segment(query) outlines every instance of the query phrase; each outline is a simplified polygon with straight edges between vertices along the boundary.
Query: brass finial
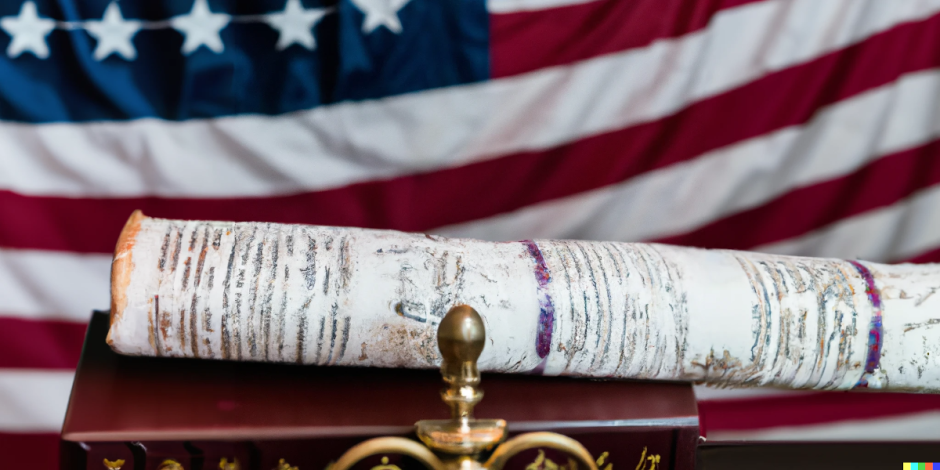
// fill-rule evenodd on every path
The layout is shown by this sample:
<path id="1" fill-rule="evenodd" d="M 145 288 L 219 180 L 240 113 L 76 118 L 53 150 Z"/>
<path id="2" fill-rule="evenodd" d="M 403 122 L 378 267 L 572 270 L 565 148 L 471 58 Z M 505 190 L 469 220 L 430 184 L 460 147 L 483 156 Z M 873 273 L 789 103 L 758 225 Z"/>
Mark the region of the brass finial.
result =
<path id="1" fill-rule="evenodd" d="M 481 317 L 472 307 L 461 305 L 453 308 L 445 315 L 438 328 L 438 344 L 443 360 L 441 370 L 444 381 L 448 386 L 441 394 L 443 400 L 451 409 L 451 420 L 427 420 L 416 423 L 417 436 L 432 450 L 450 455 L 471 456 L 491 449 L 505 438 L 506 421 L 502 420 L 479 420 L 473 418 L 473 408 L 483 398 L 483 392 L 477 388 L 480 382 L 477 360 L 482 352 L 485 344 L 485 326 Z"/>
<path id="2" fill-rule="evenodd" d="M 483 392 L 477 389 L 480 379 L 477 362 L 485 344 L 485 328 L 481 317 L 472 307 L 461 305 L 451 309 L 439 325 L 437 334 L 438 344 L 443 360 L 441 368 L 443 380 L 450 386 L 442 392 L 442 399 L 451 407 L 453 420 L 471 420 L 473 408 L 482 398 Z"/>

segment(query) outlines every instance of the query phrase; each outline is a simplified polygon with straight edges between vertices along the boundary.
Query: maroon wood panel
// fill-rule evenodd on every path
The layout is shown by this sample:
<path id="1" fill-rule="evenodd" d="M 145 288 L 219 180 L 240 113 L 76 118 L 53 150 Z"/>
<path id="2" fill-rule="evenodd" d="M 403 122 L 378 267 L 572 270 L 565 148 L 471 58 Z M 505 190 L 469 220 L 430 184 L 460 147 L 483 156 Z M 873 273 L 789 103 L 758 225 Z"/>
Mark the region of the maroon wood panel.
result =
<path id="1" fill-rule="evenodd" d="M 182 359 L 129 357 L 114 354 L 104 341 L 109 321 L 106 314 L 96 313 L 89 327 L 84 352 L 77 372 L 63 429 L 64 440 L 81 441 L 215 440 L 307 438 L 321 436 L 355 436 L 408 433 L 417 419 L 447 418 L 447 410 L 438 397 L 442 384 L 437 370 L 368 369 Z M 486 395 L 477 412 L 478 417 L 501 418 L 525 429 L 563 427 L 572 422 L 626 420 L 655 420 L 697 417 L 696 404 L 689 384 L 588 380 L 484 373 L 482 385 Z"/>

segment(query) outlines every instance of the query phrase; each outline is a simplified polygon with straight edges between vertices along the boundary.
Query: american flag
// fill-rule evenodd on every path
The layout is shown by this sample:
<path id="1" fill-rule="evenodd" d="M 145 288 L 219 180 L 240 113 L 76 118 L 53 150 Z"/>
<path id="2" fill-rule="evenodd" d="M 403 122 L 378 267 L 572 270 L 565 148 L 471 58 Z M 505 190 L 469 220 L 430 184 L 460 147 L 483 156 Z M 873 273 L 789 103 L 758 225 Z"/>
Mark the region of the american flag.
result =
<path id="1" fill-rule="evenodd" d="M 134 208 L 157 217 L 302 223 L 385 228 L 496 240 L 556 238 L 657 242 L 888 262 L 940 260 L 940 0 L 255 0 L 169 0 L 141 2 L 98 0 L 13 0 L 0 3 L 0 157 L 0 451 L 6 465 L 55 468 L 56 443 L 90 310 L 108 308 L 110 254 L 123 223 Z M 940 398 L 924 395 L 699 389 L 701 424 L 709 439 L 940 439 Z"/>

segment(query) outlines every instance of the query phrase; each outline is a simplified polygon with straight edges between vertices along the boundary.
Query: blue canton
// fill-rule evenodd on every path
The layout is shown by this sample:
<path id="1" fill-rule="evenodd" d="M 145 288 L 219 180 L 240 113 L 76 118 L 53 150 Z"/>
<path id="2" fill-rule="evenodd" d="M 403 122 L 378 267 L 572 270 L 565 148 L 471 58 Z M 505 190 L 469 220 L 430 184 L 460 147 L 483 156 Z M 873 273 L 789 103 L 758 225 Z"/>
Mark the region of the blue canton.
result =
<path id="1" fill-rule="evenodd" d="M 345 101 L 367 100 L 477 82 L 489 78 L 489 19 L 484 0 L 259 0 L 252 2 L 205 0 L 168 0 L 160 2 L 112 2 L 108 0 L 38 0 L 0 3 L 0 119 L 30 123 L 103 121 L 148 118 L 180 120 L 247 114 L 277 115 Z"/>

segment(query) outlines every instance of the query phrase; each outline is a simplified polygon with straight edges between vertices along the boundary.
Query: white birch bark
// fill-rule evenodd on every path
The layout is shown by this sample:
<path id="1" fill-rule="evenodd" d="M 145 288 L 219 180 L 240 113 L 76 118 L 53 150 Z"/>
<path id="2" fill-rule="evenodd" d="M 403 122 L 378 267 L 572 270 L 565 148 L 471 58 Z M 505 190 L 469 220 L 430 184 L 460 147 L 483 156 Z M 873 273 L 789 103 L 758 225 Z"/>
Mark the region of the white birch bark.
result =
<path id="1" fill-rule="evenodd" d="M 602 377 L 698 381 L 721 385 L 832 389 L 862 387 L 940 392 L 940 294 L 940 265 L 890 265 L 649 244 L 544 240 L 498 243 L 375 230 L 278 224 L 184 221 L 147 218 L 135 212 L 119 240 L 112 273 L 112 322 L 108 341 L 117 352 L 126 354 L 359 366 L 426 368 L 440 365 L 435 336 L 439 319 L 454 305 L 469 304 L 485 319 L 488 343 L 479 362 L 482 370 Z"/>

